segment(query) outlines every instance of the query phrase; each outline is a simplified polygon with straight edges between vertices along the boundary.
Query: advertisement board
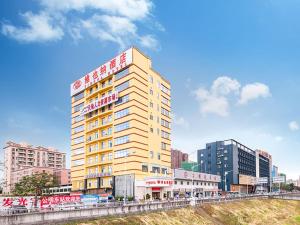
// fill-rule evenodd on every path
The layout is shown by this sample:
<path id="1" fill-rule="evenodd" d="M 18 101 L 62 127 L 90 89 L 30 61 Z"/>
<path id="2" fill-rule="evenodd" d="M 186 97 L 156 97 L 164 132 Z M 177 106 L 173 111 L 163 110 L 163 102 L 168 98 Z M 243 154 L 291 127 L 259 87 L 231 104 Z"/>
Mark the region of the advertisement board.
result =
<path id="1" fill-rule="evenodd" d="M 117 56 L 106 63 L 100 66 L 94 70 L 72 83 L 70 87 L 71 91 L 71 96 L 73 96 L 89 87 L 94 84 L 104 79 L 110 75 L 116 73 L 120 71 L 124 68 L 132 63 L 132 48 L 130 48 Z"/>
<path id="2" fill-rule="evenodd" d="M 277 177 L 273 177 L 273 183 L 285 183 L 286 181 L 285 182 L 285 177 L 283 176 L 279 176 Z"/>
<path id="3" fill-rule="evenodd" d="M 269 181 L 268 177 L 259 177 L 261 178 L 257 178 L 257 184 L 259 185 L 264 184 L 268 184 L 269 182 Z"/>
<path id="4" fill-rule="evenodd" d="M 99 195 L 82 195 L 80 196 L 81 202 L 82 203 L 85 205 L 96 205 L 99 201 Z"/>

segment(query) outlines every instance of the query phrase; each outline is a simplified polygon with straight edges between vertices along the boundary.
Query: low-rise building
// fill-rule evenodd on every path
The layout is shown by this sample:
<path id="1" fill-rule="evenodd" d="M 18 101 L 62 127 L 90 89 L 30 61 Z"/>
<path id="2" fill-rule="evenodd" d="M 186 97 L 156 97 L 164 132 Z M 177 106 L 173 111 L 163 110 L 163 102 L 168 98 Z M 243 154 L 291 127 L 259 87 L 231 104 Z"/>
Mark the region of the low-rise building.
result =
<path id="1" fill-rule="evenodd" d="M 218 186 L 221 181 L 221 177 L 217 175 L 188 171 L 181 169 L 174 169 L 173 172 L 173 180 L 174 182 L 172 188 L 172 196 L 175 197 L 191 197 L 193 192 L 194 192 L 194 196 L 200 197 L 213 196 L 217 195 L 219 190 Z"/>

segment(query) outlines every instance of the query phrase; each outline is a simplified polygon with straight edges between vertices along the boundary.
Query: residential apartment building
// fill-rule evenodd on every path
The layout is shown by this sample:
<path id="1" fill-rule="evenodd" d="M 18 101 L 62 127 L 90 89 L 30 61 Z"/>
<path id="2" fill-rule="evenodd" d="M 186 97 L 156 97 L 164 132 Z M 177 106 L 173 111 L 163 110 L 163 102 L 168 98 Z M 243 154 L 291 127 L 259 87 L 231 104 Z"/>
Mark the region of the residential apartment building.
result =
<path id="1" fill-rule="evenodd" d="M 4 150 L 4 179 L 5 181 L 3 191 L 4 194 L 10 194 L 14 186 L 15 181 L 21 177 L 14 177 L 21 173 L 20 171 L 24 170 L 25 173 L 27 169 L 32 170 L 29 168 L 46 168 L 58 170 L 63 170 L 66 166 L 66 154 L 57 150 L 53 148 L 47 148 L 39 146 L 35 147 L 34 146 L 23 143 L 18 144 L 10 141 L 5 144 L 7 145 L 3 148 Z"/>
<path id="2" fill-rule="evenodd" d="M 151 60 L 136 48 L 131 48 L 71 84 L 72 108 L 71 159 L 72 190 L 87 193 L 99 193 L 110 192 L 115 195 L 136 196 L 136 182 L 144 183 L 152 177 L 161 177 L 165 178 L 171 176 L 170 126 L 171 122 L 170 115 L 171 111 L 170 96 L 170 83 L 158 73 L 152 69 Z"/>
<path id="3" fill-rule="evenodd" d="M 174 169 L 181 168 L 182 164 L 182 162 L 188 162 L 188 160 L 189 158 L 187 153 L 183 153 L 182 151 L 175 149 L 171 149 L 171 168 Z"/>
<path id="4" fill-rule="evenodd" d="M 256 184 L 256 152 L 244 145 L 232 139 L 228 140 L 215 142 L 206 144 L 206 148 L 204 149 L 198 150 L 198 156 L 199 172 L 206 173 L 218 175 L 221 177 L 221 181 L 218 187 L 224 191 L 242 192 L 247 193 L 253 192 Z"/>

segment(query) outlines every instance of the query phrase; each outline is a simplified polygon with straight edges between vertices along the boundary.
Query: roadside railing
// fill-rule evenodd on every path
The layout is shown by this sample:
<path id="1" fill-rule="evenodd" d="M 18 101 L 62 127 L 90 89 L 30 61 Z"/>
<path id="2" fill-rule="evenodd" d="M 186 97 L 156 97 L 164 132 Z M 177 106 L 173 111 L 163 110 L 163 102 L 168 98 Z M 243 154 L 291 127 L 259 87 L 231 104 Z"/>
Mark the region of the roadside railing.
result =
<path id="1" fill-rule="evenodd" d="M 91 204 L 85 205 L 81 203 L 75 204 L 56 205 L 56 206 L 44 208 L 36 208 L 28 209 L 21 211 L 14 209 L 6 209 L 0 212 L 0 216 L 5 216 L 10 215 L 30 213 L 44 213 L 58 211 L 83 210 L 82 209 L 100 208 L 107 209 L 117 207 L 139 206 L 148 205 L 151 209 L 151 205 L 160 204 L 162 209 L 169 209 L 186 207 L 191 205 L 192 201 L 194 201 L 195 205 L 199 205 L 215 203 L 223 203 L 244 200 L 268 198 L 286 199 L 293 200 L 300 200 L 300 193 L 298 196 L 294 196 L 288 193 L 284 194 L 258 194 L 239 196 L 225 196 L 227 197 L 222 196 L 202 198 L 188 198 L 169 200 L 163 200 L 145 201 L 141 202 L 137 201 L 128 202 L 124 203 L 123 201 L 117 202 L 119 201 L 106 202 L 95 204 Z"/>

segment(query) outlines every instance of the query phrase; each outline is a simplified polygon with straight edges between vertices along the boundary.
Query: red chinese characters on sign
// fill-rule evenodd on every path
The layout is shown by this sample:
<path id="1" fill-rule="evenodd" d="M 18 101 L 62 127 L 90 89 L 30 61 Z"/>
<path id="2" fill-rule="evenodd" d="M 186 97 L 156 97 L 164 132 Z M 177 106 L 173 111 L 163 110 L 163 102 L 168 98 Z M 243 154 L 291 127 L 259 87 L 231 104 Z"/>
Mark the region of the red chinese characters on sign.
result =
<path id="1" fill-rule="evenodd" d="M 84 115 L 97 109 L 110 104 L 117 101 L 118 99 L 118 91 L 107 96 L 102 98 L 99 100 L 92 103 L 88 105 L 83 108 L 81 114 Z"/>
<path id="2" fill-rule="evenodd" d="M 18 199 L 18 205 L 23 206 L 27 206 L 27 199 L 22 197 Z"/>
<path id="3" fill-rule="evenodd" d="M 123 52 L 120 56 L 120 65 L 121 65 L 126 62 L 126 52 Z"/>
<path id="4" fill-rule="evenodd" d="M 42 208 L 46 208 L 54 205 L 66 203 L 71 203 L 80 202 L 80 195 L 73 195 L 69 196 L 67 195 L 63 195 L 61 196 L 46 196 L 41 198 L 40 203 L 40 207 Z"/>
<path id="5" fill-rule="evenodd" d="M 106 73 L 106 65 L 104 65 L 100 67 L 100 75 L 102 75 Z"/>
<path id="6" fill-rule="evenodd" d="M 145 182 L 146 186 L 150 187 L 154 187 L 156 186 L 160 187 L 169 186 L 173 184 L 173 181 L 171 180 L 149 180 Z"/>
<path id="7" fill-rule="evenodd" d="M 116 73 L 125 67 L 132 63 L 132 48 L 131 48 L 104 64 L 97 68 L 80 79 L 71 84 L 71 96 L 73 96 L 78 93 L 82 91 L 95 83 L 103 79 L 112 74 Z"/>
<path id="8" fill-rule="evenodd" d="M 116 66 L 116 59 L 114 59 L 110 61 L 110 68 L 111 70 L 115 68 Z"/>
<path id="9" fill-rule="evenodd" d="M 85 77 L 85 84 L 88 84 L 90 81 L 90 77 L 88 73 Z"/>
<path id="10" fill-rule="evenodd" d="M 4 198 L 2 204 L 3 207 L 9 207 L 13 205 L 13 199 L 11 198 Z"/>

